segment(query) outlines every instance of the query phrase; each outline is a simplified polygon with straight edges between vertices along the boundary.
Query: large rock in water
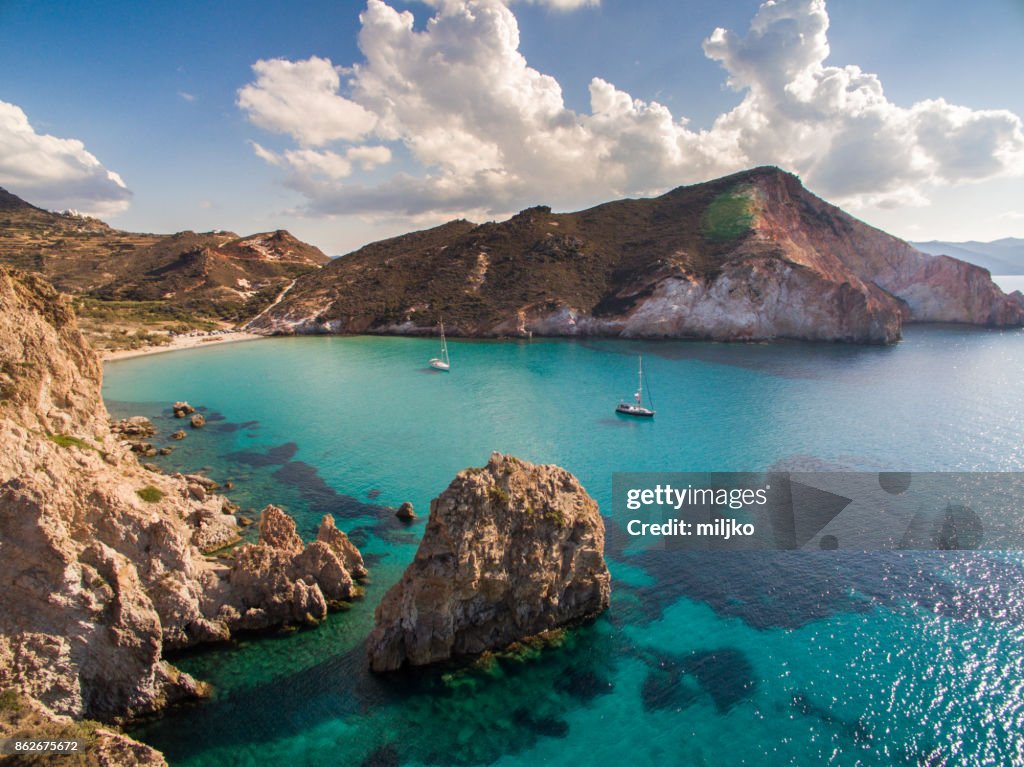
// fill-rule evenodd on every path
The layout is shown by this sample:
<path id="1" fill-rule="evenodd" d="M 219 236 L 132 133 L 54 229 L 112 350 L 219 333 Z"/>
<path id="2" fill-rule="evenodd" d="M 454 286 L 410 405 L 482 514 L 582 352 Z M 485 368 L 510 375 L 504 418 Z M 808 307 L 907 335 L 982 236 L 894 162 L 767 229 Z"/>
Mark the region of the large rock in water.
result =
<path id="1" fill-rule="evenodd" d="M 405 665 L 423 665 L 506 646 L 512 642 L 601 613 L 609 606 L 610 576 L 604 560 L 604 525 L 597 505 L 571 473 L 555 466 L 537 466 L 495 452 L 485 468 L 463 470 L 430 506 L 430 516 L 415 559 L 377 608 L 374 628 L 367 642 L 372 670 L 391 671 Z"/>
<path id="2" fill-rule="evenodd" d="M 100 391 L 102 367 L 78 330 L 69 302 L 41 279 L 0 269 L 0 585 L 0 689 L 15 688 L 57 715 L 113 720 L 151 712 L 177 699 L 202 693 L 202 685 L 164 660 L 164 651 L 228 638 L 235 630 L 263 628 L 286 622 L 317 622 L 331 604 L 358 594 L 350 567 L 366 574 L 355 548 L 328 518 L 321 527 L 322 539 L 304 546 L 288 516 L 271 506 L 264 513 L 264 530 L 259 543 L 238 548 L 234 561 L 208 558 L 202 551 L 237 536 L 237 523 L 210 480 L 196 476 L 169 476 L 145 471 L 120 435 L 112 434 Z"/>

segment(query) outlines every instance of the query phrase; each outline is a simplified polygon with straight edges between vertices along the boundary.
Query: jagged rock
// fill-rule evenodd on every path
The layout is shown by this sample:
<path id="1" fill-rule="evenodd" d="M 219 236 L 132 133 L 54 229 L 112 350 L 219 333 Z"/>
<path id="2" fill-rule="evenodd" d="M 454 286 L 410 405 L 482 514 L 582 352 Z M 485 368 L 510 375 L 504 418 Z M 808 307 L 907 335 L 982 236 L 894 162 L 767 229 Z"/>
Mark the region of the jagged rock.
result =
<path id="1" fill-rule="evenodd" d="M 302 539 L 298 534 L 294 520 L 278 507 L 269 504 L 262 512 L 259 527 L 259 542 L 263 544 L 290 554 L 299 553 L 303 547 Z"/>
<path id="2" fill-rule="evenodd" d="M 203 685 L 162 659 L 166 651 L 228 639 L 234 631 L 295 621 L 316 622 L 328 602 L 356 595 L 341 557 L 321 542 L 291 554 L 266 545 L 240 546 L 234 560 L 210 559 L 201 552 L 238 540 L 238 523 L 225 510 L 215 481 L 198 475 L 165 475 L 147 471 L 135 460 L 125 460 L 124 431 L 112 430 L 100 393 L 100 363 L 78 331 L 67 301 L 41 280 L 0 268 L 0 517 L 0 679 L 0 688 L 14 687 L 58 714 L 107 720 L 147 714 L 177 700 L 203 694 Z M 53 441 L 46 434 L 62 434 L 82 441 Z"/>
<path id="3" fill-rule="evenodd" d="M 159 455 L 164 456 L 170 455 L 173 451 L 174 448 L 170 446 L 166 446 L 159 449 L 158 452 Z"/>
<path id="4" fill-rule="evenodd" d="M 191 406 L 188 402 L 178 401 L 171 407 L 175 418 L 183 418 L 196 412 L 195 408 Z"/>
<path id="5" fill-rule="evenodd" d="M 171 434 L 171 438 L 175 440 L 184 440 L 188 434 L 183 430 L 179 430 Z"/>
<path id="6" fill-rule="evenodd" d="M 326 544 L 340 556 L 350 574 L 355 578 L 360 579 L 366 577 L 368 573 L 361 554 L 357 548 L 349 539 L 345 533 L 337 528 L 332 514 L 325 514 L 317 533 L 317 540 Z"/>
<path id="7" fill-rule="evenodd" d="M 400 519 L 407 521 L 415 519 L 416 517 L 413 506 L 411 502 L 406 501 L 401 504 L 397 510 L 395 516 Z"/>
<path id="8" fill-rule="evenodd" d="M 223 487 L 226 490 L 230 490 L 234 488 L 235 487 L 235 483 L 233 481 L 229 480 L 224 482 Z"/>
<path id="9" fill-rule="evenodd" d="M 241 625 L 248 629 L 258 629 L 283 623 L 316 624 L 326 616 L 329 603 L 352 599 L 358 592 L 341 554 L 325 541 L 315 541 L 304 548 L 295 528 L 294 521 L 280 509 L 272 505 L 265 508 L 261 514 L 259 542 L 238 547 L 228 578 L 233 594 L 228 604 L 240 614 Z"/>
<path id="10" fill-rule="evenodd" d="M 159 465 L 151 463 L 145 463 L 141 466 L 147 471 L 158 474 L 163 473 L 163 469 Z"/>
<path id="11" fill-rule="evenodd" d="M 447 489 L 431 502 L 429 520 L 414 561 L 378 606 L 368 644 L 369 663 L 374 671 L 390 671 L 405 665 L 422 665 L 502 647 L 521 639 L 598 614 L 609 606 L 610 576 L 604 561 L 604 526 L 596 503 L 569 472 L 555 466 L 536 466 L 495 452 L 485 468 L 461 471 Z"/>
<path id="12" fill-rule="evenodd" d="M 154 436 L 157 432 L 157 430 L 150 420 L 142 416 L 134 416 L 114 423 L 110 428 L 113 433 L 120 434 L 126 437 L 136 439 Z"/>
<path id="13" fill-rule="evenodd" d="M 197 429 L 206 426 L 206 421 L 205 417 L 201 414 L 197 414 L 192 415 L 190 419 L 190 426 Z"/>

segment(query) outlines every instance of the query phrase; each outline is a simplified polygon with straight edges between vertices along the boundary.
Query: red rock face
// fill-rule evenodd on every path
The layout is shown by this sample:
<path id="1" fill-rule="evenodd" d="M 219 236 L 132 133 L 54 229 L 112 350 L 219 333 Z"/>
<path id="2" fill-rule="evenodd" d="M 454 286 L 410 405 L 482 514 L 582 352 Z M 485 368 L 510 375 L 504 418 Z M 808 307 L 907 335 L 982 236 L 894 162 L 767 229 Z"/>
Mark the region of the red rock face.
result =
<path id="1" fill-rule="evenodd" d="M 808 266 L 832 280 L 848 279 L 853 276 L 864 284 L 877 286 L 906 304 L 903 319 L 909 322 L 954 322 L 998 326 L 1018 326 L 1024 323 L 1024 312 L 1020 301 L 1003 293 L 993 282 L 987 270 L 946 256 L 933 256 L 920 252 L 905 242 L 858 220 L 808 192 L 789 174 L 760 174 L 755 183 L 765 200 L 765 205 L 754 226 L 757 237 L 779 245 L 786 257 Z"/>

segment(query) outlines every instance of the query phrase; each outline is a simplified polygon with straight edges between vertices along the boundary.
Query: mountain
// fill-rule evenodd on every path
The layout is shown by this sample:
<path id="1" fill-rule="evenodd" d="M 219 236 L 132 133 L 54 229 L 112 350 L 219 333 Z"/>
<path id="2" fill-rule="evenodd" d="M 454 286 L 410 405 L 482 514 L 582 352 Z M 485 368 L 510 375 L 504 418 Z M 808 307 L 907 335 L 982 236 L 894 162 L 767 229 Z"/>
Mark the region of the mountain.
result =
<path id="1" fill-rule="evenodd" d="M 242 237 L 230 232 L 181 232 L 171 235 L 133 233 L 116 230 L 99 220 L 70 213 L 54 213 L 34 206 L 0 188 L 0 264 L 43 275 L 59 289 L 79 297 L 78 308 L 87 332 L 92 318 L 100 327 L 114 320 L 138 319 L 137 325 L 151 326 L 162 321 L 188 326 L 199 323 L 236 322 L 250 319 L 274 300 L 296 277 L 319 268 L 329 260 L 323 252 L 282 230 Z M 89 336 L 103 346 L 106 339 L 97 330 Z"/>
<path id="2" fill-rule="evenodd" d="M 990 242 L 967 241 L 961 242 L 932 241 L 911 243 L 914 247 L 929 254 L 950 256 L 987 269 L 994 275 L 1024 275 L 1024 238 L 1004 238 Z"/>
<path id="3" fill-rule="evenodd" d="M 252 323 L 262 333 L 432 333 L 441 318 L 453 336 L 596 335 L 630 337 L 685 337 L 730 340 L 798 339 L 888 343 L 898 340 L 903 321 L 963 322 L 986 325 L 1020 325 L 1024 319 L 1024 296 L 1005 297 L 984 270 L 953 258 L 926 256 L 903 241 L 867 225 L 807 191 L 794 175 L 764 166 L 706 183 L 676 189 L 656 198 L 620 200 L 575 213 L 554 214 L 545 206 L 530 208 L 503 222 L 476 225 L 464 220 L 372 244 L 299 278 L 284 298 Z"/>

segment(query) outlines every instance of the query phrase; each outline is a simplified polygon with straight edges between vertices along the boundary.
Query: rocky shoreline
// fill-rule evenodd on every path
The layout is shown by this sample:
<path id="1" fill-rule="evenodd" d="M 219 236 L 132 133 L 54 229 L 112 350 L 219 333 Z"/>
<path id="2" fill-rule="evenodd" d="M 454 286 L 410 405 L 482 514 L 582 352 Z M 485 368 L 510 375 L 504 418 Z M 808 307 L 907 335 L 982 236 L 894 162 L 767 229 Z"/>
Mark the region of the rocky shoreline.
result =
<path id="1" fill-rule="evenodd" d="M 314 542 L 303 544 L 290 517 L 272 505 L 262 511 L 258 542 L 236 547 L 230 559 L 211 558 L 203 553 L 238 541 L 238 522 L 228 501 L 213 490 L 210 481 L 195 475 L 163 475 L 141 466 L 131 444 L 146 432 L 143 424 L 131 421 L 112 427 L 100 394 L 101 364 L 79 332 L 68 301 L 40 278 L 0 269 L 0 465 L 0 625 L 0 690 L 17 690 L 14 708 L 35 710 L 57 722 L 62 717 L 118 722 L 157 711 L 176 701 L 205 695 L 206 686 L 164 660 L 165 651 L 227 640 L 233 633 L 287 624 L 316 625 L 334 607 L 361 594 L 357 581 L 367 575 L 360 553 L 327 515 Z"/>
<path id="2" fill-rule="evenodd" d="M 142 461 L 153 453 L 154 425 L 139 416 L 112 423 L 101 399 L 101 364 L 78 330 L 68 300 L 40 278 L 0 268 L 0 444 L 0 581 L 8 585 L 0 594 L 0 736 L 78 738 L 86 744 L 83 765 L 165 766 L 161 753 L 124 735 L 115 727 L 179 702 L 209 696 L 209 686 L 167 662 L 165 652 L 231 639 L 235 633 L 292 625 L 314 626 L 362 595 L 361 583 L 369 574 L 360 551 L 326 513 L 312 542 L 303 542 L 290 515 L 270 504 L 260 513 L 257 541 L 242 543 L 237 509 L 209 478 L 196 474 L 165 474 Z M 571 474 L 555 466 L 536 466 L 496 453 L 484 468 L 463 470 L 434 502 L 416 561 L 378 607 L 368 663 L 378 671 L 472 655 L 534 638 L 600 614 L 609 605 L 610 577 L 603 558 L 604 528 L 597 506 Z M 200 412 L 186 402 L 175 402 L 173 415 L 193 428 L 203 428 Z M 395 512 L 402 525 L 416 518 L 410 503 Z"/>

